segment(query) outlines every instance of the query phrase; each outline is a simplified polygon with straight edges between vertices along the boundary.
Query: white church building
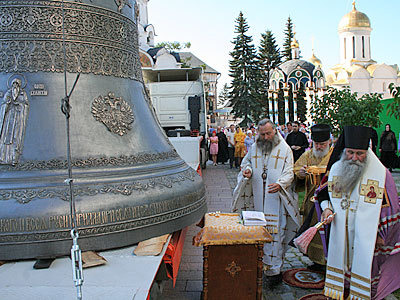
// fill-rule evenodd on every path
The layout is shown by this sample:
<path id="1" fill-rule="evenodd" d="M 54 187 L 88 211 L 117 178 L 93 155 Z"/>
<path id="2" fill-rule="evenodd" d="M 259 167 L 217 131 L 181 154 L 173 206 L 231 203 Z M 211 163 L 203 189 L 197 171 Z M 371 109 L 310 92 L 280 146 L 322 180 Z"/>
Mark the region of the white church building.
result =
<path id="1" fill-rule="evenodd" d="M 352 11 L 343 16 L 339 23 L 338 30 L 340 41 L 340 63 L 332 67 L 326 74 L 326 84 L 339 89 L 348 88 L 353 92 L 357 92 L 359 96 L 368 93 L 379 93 L 383 95 L 383 98 L 391 98 L 390 93 L 388 88 L 390 83 L 398 84 L 399 80 L 398 68 L 397 65 L 388 65 L 384 63 L 378 63 L 372 59 L 371 52 L 371 33 L 372 29 L 370 20 L 367 15 L 357 10 L 354 1 Z"/>

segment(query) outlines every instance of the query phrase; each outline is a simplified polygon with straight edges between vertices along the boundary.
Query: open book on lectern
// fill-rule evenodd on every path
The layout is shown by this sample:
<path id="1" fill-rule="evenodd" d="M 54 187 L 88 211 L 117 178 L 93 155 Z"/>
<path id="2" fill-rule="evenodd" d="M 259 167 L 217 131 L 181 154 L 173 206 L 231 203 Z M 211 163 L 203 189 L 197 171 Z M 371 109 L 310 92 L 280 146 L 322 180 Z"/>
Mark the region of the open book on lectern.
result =
<path id="1" fill-rule="evenodd" d="M 243 223 L 245 226 L 266 226 L 267 224 L 264 213 L 259 211 L 242 211 L 242 215 Z"/>

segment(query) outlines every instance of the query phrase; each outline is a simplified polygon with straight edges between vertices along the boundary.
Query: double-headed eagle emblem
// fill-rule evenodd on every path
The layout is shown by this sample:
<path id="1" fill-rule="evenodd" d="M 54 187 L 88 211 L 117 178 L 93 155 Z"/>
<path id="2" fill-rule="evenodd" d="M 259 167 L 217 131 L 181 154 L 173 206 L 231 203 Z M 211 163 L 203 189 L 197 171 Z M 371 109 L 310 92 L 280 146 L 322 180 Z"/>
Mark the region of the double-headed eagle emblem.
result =
<path id="1" fill-rule="evenodd" d="M 102 122 L 107 128 L 111 132 L 122 136 L 128 132 L 132 128 L 131 124 L 133 123 L 134 119 L 132 108 L 130 107 L 129 103 L 120 97 L 115 97 L 114 93 L 109 92 L 107 96 L 100 96 L 94 99 L 92 106 L 92 113 L 94 117 L 97 121 Z"/>

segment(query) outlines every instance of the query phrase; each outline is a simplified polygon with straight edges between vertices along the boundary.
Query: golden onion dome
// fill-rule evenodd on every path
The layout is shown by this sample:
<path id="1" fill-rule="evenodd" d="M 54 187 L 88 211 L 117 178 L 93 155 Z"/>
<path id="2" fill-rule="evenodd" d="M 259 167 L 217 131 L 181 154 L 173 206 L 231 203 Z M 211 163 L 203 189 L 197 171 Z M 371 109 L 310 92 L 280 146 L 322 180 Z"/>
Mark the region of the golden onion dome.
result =
<path id="1" fill-rule="evenodd" d="M 315 55 L 313 51 L 312 56 L 309 60 L 315 67 L 319 67 L 318 66 L 322 68 L 322 63 L 320 59 L 315 56 Z"/>
<path id="2" fill-rule="evenodd" d="M 353 7 L 352 11 L 343 16 L 340 22 L 338 27 L 340 32 L 340 30 L 342 30 L 357 27 L 371 28 L 371 24 L 369 19 L 367 15 L 355 9 L 355 1 L 353 1 Z"/>

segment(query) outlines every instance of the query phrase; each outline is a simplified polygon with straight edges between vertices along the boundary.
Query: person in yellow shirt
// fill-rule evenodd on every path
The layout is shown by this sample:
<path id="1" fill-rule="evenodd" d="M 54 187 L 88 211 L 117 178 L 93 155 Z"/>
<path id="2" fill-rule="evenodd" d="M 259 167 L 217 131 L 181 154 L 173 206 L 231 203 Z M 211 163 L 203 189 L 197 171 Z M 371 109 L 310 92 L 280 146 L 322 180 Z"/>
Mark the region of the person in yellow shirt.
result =
<path id="1" fill-rule="evenodd" d="M 246 134 L 242 132 L 241 128 L 238 126 L 237 125 L 236 132 L 234 135 L 235 149 L 235 156 L 236 168 L 241 165 L 242 160 L 245 155 L 245 150 L 246 150 L 244 142 L 246 135 Z"/>

